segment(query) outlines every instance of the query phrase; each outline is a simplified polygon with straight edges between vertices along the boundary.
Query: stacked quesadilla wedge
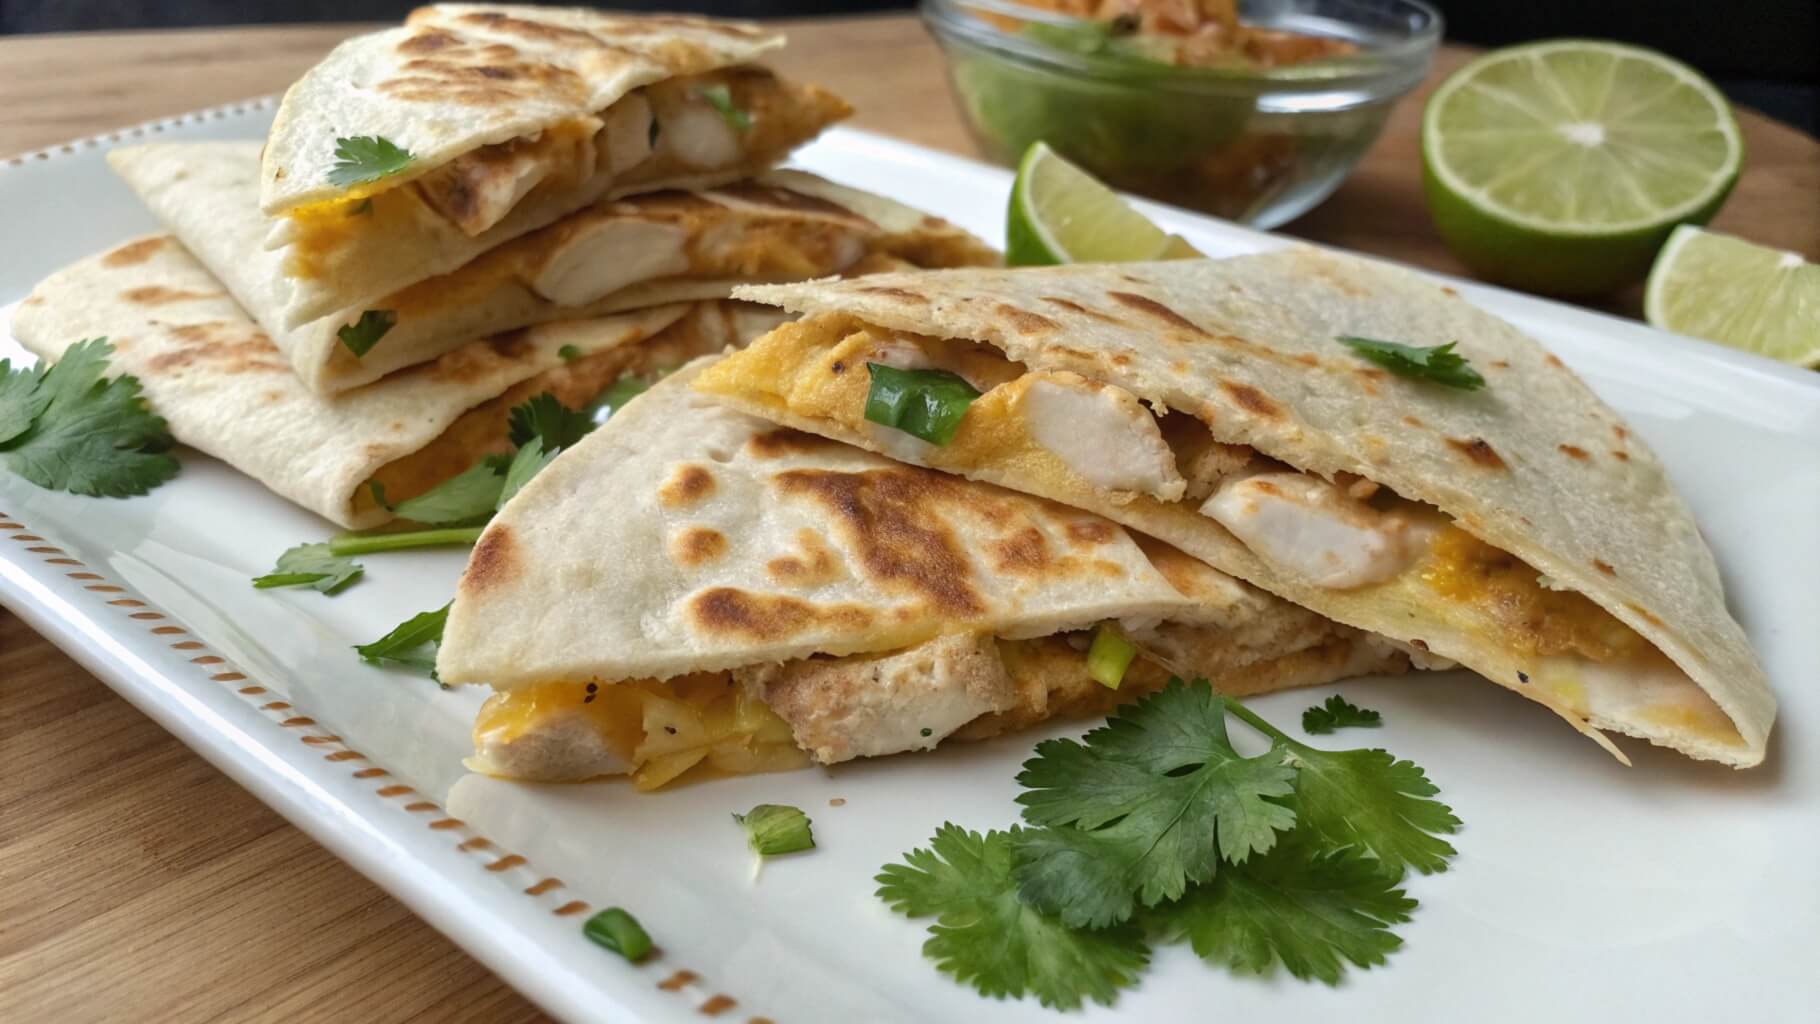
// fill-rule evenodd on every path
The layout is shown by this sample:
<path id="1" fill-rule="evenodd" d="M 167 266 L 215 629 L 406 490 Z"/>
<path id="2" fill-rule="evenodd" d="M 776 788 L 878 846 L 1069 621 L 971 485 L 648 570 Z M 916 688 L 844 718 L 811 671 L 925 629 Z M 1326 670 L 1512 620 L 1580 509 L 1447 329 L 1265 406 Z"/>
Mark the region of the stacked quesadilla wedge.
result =
<path id="1" fill-rule="evenodd" d="M 771 171 L 751 180 L 698 192 L 662 191 L 599 203 L 493 249 L 458 268 L 289 330 L 282 312 L 289 288 L 282 255 L 260 249 L 268 223 L 257 207 L 259 145 L 253 142 L 151 144 L 110 151 L 108 161 L 174 235 L 220 280 L 287 357 L 307 389 L 327 394 L 370 383 L 391 372 L 434 358 L 482 336 L 552 320 L 591 317 L 689 299 L 725 298 L 736 284 L 795 280 L 904 268 L 991 265 L 997 254 L 966 232 L 907 206 L 798 171 Z M 375 336 L 355 339 L 374 318 L 385 325 Z"/>
<path id="2" fill-rule="evenodd" d="M 701 188 L 731 182 L 765 169 L 850 110 L 843 101 L 815 87 L 788 82 L 750 62 L 783 44 L 783 36 L 748 24 L 668 16 L 612 16 L 589 10 L 504 5 L 440 4 L 417 9 L 402 26 L 349 39 L 286 91 L 265 146 L 260 174 L 260 208 L 274 221 L 266 244 L 280 251 L 288 288 L 276 316 L 284 329 L 357 307 L 467 263 L 480 254 L 601 199 L 669 188 Z"/>
<path id="3" fill-rule="evenodd" d="M 1568 368 L 1519 331 L 1423 277 L 1372 262 L 1303 249 L 1240 258 L 1005 271 L 970 270 L 744 289 L 735 294 L 806 314 L 701 375 L 696 387 L 747 412 L 922 464 L 1095 511 L 1334 620 L 1392 639 L 1419 656 L 1455 660 L 1552 710 L 1620 755 L 1599 730 L 1616 731 L 1739 768 L 1762 762 L 1776 706 L 1760 664 L 1727 605 L 1712 555 L 1657 459 Z M 979 391 L 942 445 L 867 419 L 873 380 L 912 370 L 908 399 L 953 407 L 953 394 Z M 1425 376 L 1396 375 L 1362 358 L 1342 337 L 1428 348 L 1449 344 L 1487 383 L 1461 391 Z M 916 384 L 916 373 L 934 373 L 935 389 Z"/>
<path id="4" fill-rule="evenodd" d="M 572 407 L 582 406 L 623 374 L 650 374 L 748 340 L 777 319 L 761 308 L 721 302 L 675 303 L 622 314 L 557 322 L 477 341 L 360 389 L 329 399 L 303 386 L 280 351 L 202 266 L 168 235 L 137 239 L 60 271 L 40 284 L 13 315 L 12 329 L 23 345 L 53 363 L 78 339 L 105 336 L 113 347 L 112 368 L 138 377 L 153 408 L 168 421 L 177 440 L 223 460 L 278 494 L 347 528 L 370 527 L 392 517 L 367 484 L 377 482 L 390 502 L 406 500 L 467 469 L 484 456 L 508 451 L 506 422 L 511 407 L 545 391 Z"/>
<path id="5" fill-rule="evenodd" d="M 757 771 L 929 748 L 950 737 L 980 738 L 1061 715 L 1094 711 L 1161 686 L 1170 674 L 1204 676 L 1231 693 L 1253 693 L 1408 667 L 1402 651 L 1233 580 L 1166 545 L 1058 504 L 915 467 L 732 411 L 689 390 L 705 359 L 652 388 L 538 475 L 497 514 L 476 545 L 448 614 L 436 669 L 445 683 L 485 683 L 497 689 L 475 723 L 476 769 L 512 777 L 558 781 L 629 772 L 641 789 L 659 786 L 701 762 L 728 771 Z M 1114 691 L 1089 677 L 1087 640 L 1110 621 L 1141 651 Z"/>

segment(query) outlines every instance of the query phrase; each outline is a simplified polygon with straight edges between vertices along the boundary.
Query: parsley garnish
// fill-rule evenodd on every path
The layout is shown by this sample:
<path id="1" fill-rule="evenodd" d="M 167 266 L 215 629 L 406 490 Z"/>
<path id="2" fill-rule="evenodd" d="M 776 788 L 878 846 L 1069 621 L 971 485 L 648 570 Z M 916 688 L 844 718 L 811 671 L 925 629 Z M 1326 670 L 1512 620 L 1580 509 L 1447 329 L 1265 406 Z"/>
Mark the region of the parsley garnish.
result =
<path id="1" fill-rule="evenodd" d="M 1168 938 L 1187 938 L 1197 955 L 1210 962 L 1260 974 L 1278 959 L 1293 976 L 1337 985 L 1343 968 L 1342 958 L 1362 968 L 1379 965 L 1403 943 L 1388 926 L 1408 921 L 1417 903 L 1397 887 L 1403 874 L 1351 847 L 1325 850 L 1296 833 L 1269 854 L 1225 871 L 1156 915 L 1157 928 Z"/>
<path id="2" fill-rule="evenodd" d="M 1454 353 L 1455 342 L 1429 347 L 1420 347 L 1354 336 L 1340 336 L 1337 340 L 1370 361 L 1400 376 L 1427 380 L 1450 387 L 1471 391 L 1485 387 L 1486 380 L 1460 356 Z"/>
<path id="3" fill-rule="evenodd" d="M 295 586 L 308 586 L 326 595 L 336 595 L 361 577 L 364 567 L 346 558 L 336 556 L 328 543 L 311 543 L 294 547 L 279 555 L 274 572 L 252 579 L 253 587 L 260 589 Z"/>
<path id="4" fill-rule="evenodd" d="M 752 118 L 748 113 L 735 105 L 728 86 L 720 84 L 697 89 L 698 94 L 719 112 L 728 125 L 738 132 L 745 132 L 752 127 Z"/>
<path id="5" fill-rule="evenodd" d="M 411 152 L 380 136 L 363 136 L 347 138 L 337 138 L 334 153 L 336 159 L 328 174 L 330 184 L 342 188 L 367 183 L 398 173 L 410 164 L 414 157 Z"/>
<path id="6" fill-rule="evenodd" d="M 951 441 L 971 403 L 981 394 L 963 378 L 949 371 L 933 369 L 905 370 L 869 361 L 870 384 L 864 414 L 868 421 L 901 430 L 932 444 L 944 445 Z"/>
<path id="7" fill-rule="evenodd" d="M 1021 901 L 1012 872 L 1012 848 L 1027 830 L 991 831 L 982 836 L 949 823 L 937 830 L 928 849 L 916 849 L 905 855 L 905 863 L 888 865 L 876 876 L 878 897 L 895 910 L 912 918 L 936 916 L 922 951 L 943 972 L 993 998 L 1034 994 L 1044 1005 L 1062 1009 L 1077 1009 L 1086 998 L 1110 1006 L 1119 989 L 1132 986 L 1150 958 L 1140 930 L 1133 924 L 1098 930 L 1073 929 Z"/>
<path id="8" fill-rule="evenodd" d="M 815 845 L 810 820 L 799 808 L 787 805 L 759 804 L 743 815 L 733 814 L 734 819 L 745 828 L 749 846 L 761 856 L 772 856 L 813 849 Z"/>
<path id="9" fill-rule="evenodd" d="M 1279 959 L 1295 977 L 1337 983 L 1346 964 L 1375 967 L 1402 944 L 1389 927 L 1407 921 L 1417 904 L 1399 888 L 1407 867 L 1441 871 L 1455 850 L 1438 836 L 1460 825 L 1418 767 L 1378 750 L 1322 751 L 1292 740 L 1241 704 L 1219 696 L 1204 682 L 1172 679 L 1166 689 L 1126 707 L 1080 741 L 1046 741 L 1019 777 L 1029 827 L 978 835 L 944 824 L 930 850 L 916 850 L 878 875 L 880 898 L 911 917 L 938 915 L 923 950 L 943 971 L 991 996 L 1036 994 L 1046 1005 L 1074 1008 L 1087 998 L 1108 1004 L 1148 963 L 1144 934 L 1167 941 L 1185 938 L 1203 959 L 1238 970 L 1261 971 Z M 1249 759 L 1235 752 L 1226 729 L 1228 712 L 1274 741 L 1270 753 Z"/>
<path id="10" fill-rule="evenodd" d="M 437 678 L 435 670 L 436 655 L 450 607 L 445 604 L 442 608 L 418 614 L 396 627 L 380 639 L 354 648 L 367 663 L 381 667 L 398 666 L 428 674 L 433 679 Z"/>
<path id="11" fill-rule="evenodd" d="M 53 366 L 13 369 L 8 361 L 0 360 L 0 462 L 39 487 L 82 495 L 119 497 L 144 494 L 176 475 L 179 463 L 165 451 L 173 442 L 165 421 L 148 408 L 138 380 L 129 374 L 102 379 L 112 348 L 103 337 L 76 342 Z"/>
<path id="12" fill-rule="evenodd" d="M 1030 824 L 1058 827 L 1027 831 L 1016 845 L 1016 873 L 1022 899 L 1076 927 L 1100 927 L 1129 919 L 1137 908 L 1179 898 L 1189 883 L 1212 879 L 1222 859 L 1235 864 L 1271 849 L 1279 832 L 1293 828 L 1296 813 L 1278 801 L 1292 793 L 1295 773 L 1278 750 L 1247 759 L 1231 746 L 1225 723 L 1225 702 L 1206 688 L 1189 688 L 1178 681 L 1153 696 L 1122 709 L 1081 741 L 1057 740 L 1041 742 L 1017 779 L 1027 790 L 1018 799 Z"/>
<path id="13" fill-rule="evenodd" d="M 357 359 L 365 356 L 397 322 L 396 312 L 388 310 L 365 310 L 355 323 L 342 326 L 337 329 L 337 338 Z"/>
<path id="14" fill-rule="evenodd" d="M 1378 711 L 1357 707 L 1336 694 L 1328 698 L 1323 705 L 1308 708 L 1302 714 L 1302 724 L 1304 732 L 1320 735 L 1331 734 L 1336 728 L 1357 727 L 1375 727 L 1381 724 L 1381 715 Z"/>

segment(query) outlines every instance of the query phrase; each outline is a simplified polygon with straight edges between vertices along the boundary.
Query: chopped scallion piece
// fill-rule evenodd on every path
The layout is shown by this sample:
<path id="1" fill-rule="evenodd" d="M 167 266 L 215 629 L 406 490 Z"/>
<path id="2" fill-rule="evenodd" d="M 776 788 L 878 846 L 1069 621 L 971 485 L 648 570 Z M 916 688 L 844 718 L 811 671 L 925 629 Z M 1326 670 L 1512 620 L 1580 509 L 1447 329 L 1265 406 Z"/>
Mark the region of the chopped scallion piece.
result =
<path id="1" fill-rule="evenodd" d="M 905 370 L 878 363 L 868 363 L 870 386 L 865 408 L 865 419 L 900 430 L 933 444 L 944 445 L 951 441 L 969 406 L 982 394 L 960 376 L 948 371 L 931 369 Z"/>
<path id="2" fill-rule="evenodd" d="M 760 804 L 744 815 L 732 815 L 747 830 L 749 846 L 763 857 L 790 853 L 815 848 L 810 819 L 798 808 L 785 805 Z"/>
<path id="3" fill-rule="evenodd" d="M 1138 649 L 1126 638 L 1116 625 L 1102 622 L 1096 629 L 1088 655 L 1088 670 L 1091 678 L 1110 689 L 1118 689 Z"/>
<path id="4" fill-rule="evenodd" d="M 649 955 L 654 947 L 650 936 L 630 913 L 618 907 L 612 907 L 595 914 L 584 923 L 584 933 L 589 939 L 635 963 Z"/>

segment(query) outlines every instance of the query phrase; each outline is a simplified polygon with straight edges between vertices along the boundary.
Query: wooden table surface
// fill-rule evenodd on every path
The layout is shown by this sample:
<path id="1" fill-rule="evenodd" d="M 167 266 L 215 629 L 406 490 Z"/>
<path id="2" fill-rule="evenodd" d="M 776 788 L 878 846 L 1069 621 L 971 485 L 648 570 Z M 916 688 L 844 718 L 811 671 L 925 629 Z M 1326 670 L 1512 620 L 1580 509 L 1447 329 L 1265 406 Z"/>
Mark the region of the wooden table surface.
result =
<path id="1" fill-rule="evenodd" d="M 209 766 L 4 610 L 0 610 L 0 1020 L 198 1019 L 294 1016 L 380 1021 L 413 1017 L 499 1021 L 538 1019 L 537 1010 L 397 903 Z M 149 119 L 278 91 L 355 26 L 316 26 L 0 38 L 0 158 Z M 851 124 L 953 152 L 974 153 L 949 101 L 939 54 L 912 17 L 892 16 L 796 23 L 777 67 L 840 91 L 859 109 Z M 1450 272 L 1462 271 L 1432 232 L 1419 194 L 1418 96 L 1400 107 L 1380 141 L 1333 199 L 1286 229 L 1295 234 Z M 1739 111 L 1748 153 L 1745 170 L 1714 227 L 1820 259 L 1820 142 L 1750 111 Z M 1442 53 L 1428 87 L 1470 54 L 1450 47 Z M 1635 312 L 1635 293 L 1608 301 L 1619 312 Z"/>

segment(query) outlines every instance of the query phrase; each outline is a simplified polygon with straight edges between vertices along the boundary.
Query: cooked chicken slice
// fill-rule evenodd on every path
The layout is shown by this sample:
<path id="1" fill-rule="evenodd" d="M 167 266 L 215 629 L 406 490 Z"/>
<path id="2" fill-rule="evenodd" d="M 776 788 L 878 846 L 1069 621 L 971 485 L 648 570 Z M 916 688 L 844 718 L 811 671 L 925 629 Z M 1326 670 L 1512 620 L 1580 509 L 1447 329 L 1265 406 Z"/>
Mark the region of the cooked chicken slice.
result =
<path id="1" fill-rule="evenodd" d="M 856 758 L 931 748 L 964 724 L 983 715 L 1011 708 L 1018 698 L 990 635 L 949 634 L 907 649 L 880 655 L 806 659 L 781 665 L 738 670 L 735 676 L 791 726 L 796 743 L 824 765 Z"/>

